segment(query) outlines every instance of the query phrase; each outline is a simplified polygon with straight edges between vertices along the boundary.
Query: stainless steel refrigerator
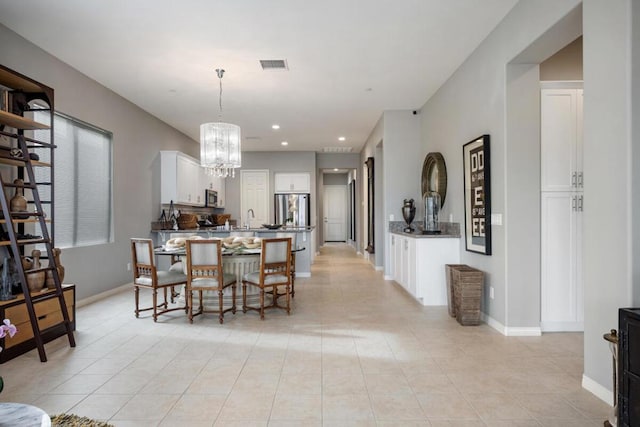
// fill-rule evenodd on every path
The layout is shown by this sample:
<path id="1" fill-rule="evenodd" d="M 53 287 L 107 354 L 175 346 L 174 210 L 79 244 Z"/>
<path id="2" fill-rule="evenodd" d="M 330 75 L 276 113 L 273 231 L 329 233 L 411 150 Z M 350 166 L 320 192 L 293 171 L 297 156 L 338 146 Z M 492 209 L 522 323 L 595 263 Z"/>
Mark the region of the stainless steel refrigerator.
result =
<path id="1" fill-rule="evenodd" d="M 275 194 L 275 204 L 274 208 L 275 216 L 274 224 L 283 224 L 287 226 L 300 227 L 305 227 L 310 225 L 310 194 Z"/>

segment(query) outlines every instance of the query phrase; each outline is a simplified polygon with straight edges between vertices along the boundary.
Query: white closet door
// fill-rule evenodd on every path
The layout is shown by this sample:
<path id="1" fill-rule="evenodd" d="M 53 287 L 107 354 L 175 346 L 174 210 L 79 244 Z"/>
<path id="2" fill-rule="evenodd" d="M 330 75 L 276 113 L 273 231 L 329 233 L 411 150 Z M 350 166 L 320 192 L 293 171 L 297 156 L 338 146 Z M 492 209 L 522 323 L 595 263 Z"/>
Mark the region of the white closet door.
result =
<path id="1" fill-rule="evenodd" d="M 576 120 L 577 112 L 577 89 L 542 89 L 541 94 L 541 191 L 572 191 L 576 186 L 578 169 L 576 153 L 577 149 L 578 128 Z"/>
<path id="2" fill-rule="evenodd" d="M 542 232 L 541 241 L 541 326 L 544 331 L 571 331 L 583 329 L 582 314 L 582 290 L 579 289 L 577 244 L 578 240 L 578 216 L 576 210 L 578 206 L 580 196 L 572 192 L 547 192 L 542 194 L 541 203 L 541 228 Z"/>

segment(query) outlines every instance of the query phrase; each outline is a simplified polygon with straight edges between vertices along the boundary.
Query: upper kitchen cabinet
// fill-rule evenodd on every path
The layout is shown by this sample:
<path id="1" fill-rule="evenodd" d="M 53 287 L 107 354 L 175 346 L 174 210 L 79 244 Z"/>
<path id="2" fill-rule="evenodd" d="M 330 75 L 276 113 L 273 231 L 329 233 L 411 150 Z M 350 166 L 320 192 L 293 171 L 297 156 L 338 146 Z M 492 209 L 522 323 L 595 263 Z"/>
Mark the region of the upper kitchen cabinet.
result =
<path id="1" fill-rule="evenodd" d="M 207 169 L 200 167 L 200 188 L 204 190 L 212 190 L 217 192 L 217 208 L 224 208 L 225 198 L 225 187 L 226 183 L 225 178 L 216 176 L 208 173 Z M 206 199 L 205 202 L 206 205 Z"/>
<path id="2" fill-rule="evenodd" d="M 274 173 L 274 181 L 275 193 L 310 193 L 311 186 L 310 183 L 310 173 Z"/>
<path id="3" fill-rule="evenodd" d="M 161 157 L 161 203 L 167 204 L 172 201 L 177 204 L 196 206 L 204 206 L 204 187 L 201 186 L 200 178 L 202 169 L 196 160 L 182 153 L 175 151 L 160 151 Z"/>

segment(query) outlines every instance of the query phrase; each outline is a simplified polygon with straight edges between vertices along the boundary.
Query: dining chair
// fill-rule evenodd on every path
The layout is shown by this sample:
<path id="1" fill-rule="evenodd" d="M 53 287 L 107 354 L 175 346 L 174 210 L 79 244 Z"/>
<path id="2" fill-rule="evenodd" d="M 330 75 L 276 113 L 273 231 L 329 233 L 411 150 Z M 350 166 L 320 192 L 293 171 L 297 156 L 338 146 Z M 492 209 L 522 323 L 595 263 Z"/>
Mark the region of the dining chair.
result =
<path id="1" fill-rule="evenodd" d="M 245 274 L 242 281 L 243 289 L 243 312 L 250 310 L 255 310 L 260 312 L 261 319 L 264 320 L 264 310 L 270 308 L 280 308 L 285 310 L 288 316 L 290 312 L 291 285 L 291 238 L 262 239 L 260 270 Z M 246 300 L 247 292 L 247 285 L 255 286 L 260 288 L 260 307 L 255 307 L 247 306 Z M 265 307 L 265 294 L 270 294 L 272 298 L 271 304 Z M 286 301 L 286 305 L 282 306 L 278 304 L 278 298 L 284 296 Z M 280 287 L 284 287 L 284 292 L 279 292 Z"/>
<path id="2" fill-rule="evenodd" d="M 295 288 L 296 266 L 295 268 L 296 260 L 296 253 L 292 250 L 291 252 L 291 298 L 295 298 Z M 275 237 L 279 238 L 286 237 L 290 237 L 292 242 L 292 249 L 296 248 L 297 246 L 297 241 L 298 233 L 294 232 L 277 232 Z"/>
<path id="3" fill-rule="evenodd" d="M 171 287 L 172 303 L 173 303 L 174 287 L 187 284 L 187 277 L 183 272 L 174 270 L 168 271 L 157 270 L 154 260 L 153 243 L 151 239 L 131 238 L 131 246 L 133 266 L 133 280 L 135 300 L 135 315 L 137 319 L 140 312 L 144 311 L 153 310 L 153 321 L 157 322 L 158 315 L 164 314 L 176 310 L 184 310 L 185 306 L 172 308 L 168 308 L 167 293 L 167 289 Z M 139 303 L 139 294 L 140 288 L 144 288 L 151 289 L 153 294 L 151 307 L 144 308 L 140 308 Z M 158 304 L 157 297 L 158 289 L 162 289 L 164 296 L 164 303 Z"/>
<path id="4" fill-rule="evenodd" d="M 236 311 L 236 275 L 223 272 L 222 255 L 222 239 L 209 239 L 207 240 L 187 240 L 186 247 L 187 282 L 185 295 L 187 302 L 187 311 L 189 322 L 193 324 L 193 316 L 205 313 L 218 313 L 220 325 L 224 320 L 224 313 L 231 311 L 234 315 Z M 203 291 L 217 291 L 219 306 L 219 310 L 205 310 L 203 303 Z M 223 290 L 230 286 L 232 287 L 232 307 L 225 309 L 223 305 Z M 199 310 L 193 314 L 193 291 L 198 291 L 199 297 Z"/>

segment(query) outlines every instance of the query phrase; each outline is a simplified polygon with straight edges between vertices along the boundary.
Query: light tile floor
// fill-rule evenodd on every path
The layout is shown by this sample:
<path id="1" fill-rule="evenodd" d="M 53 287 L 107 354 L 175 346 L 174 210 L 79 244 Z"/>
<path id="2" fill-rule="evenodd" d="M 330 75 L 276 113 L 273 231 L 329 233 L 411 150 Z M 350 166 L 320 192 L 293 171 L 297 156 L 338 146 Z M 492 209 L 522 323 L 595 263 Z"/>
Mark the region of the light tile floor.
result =
<path id="1" fill-rule="evenodd" d="M 611 408 L 581 387 L 583 338 L 579 333 L 547 334 L 541 337 L 504 337 L 488 326 L 464 327 L 448 316 L 446 307 L 422 307 L 393 282 L 387 282 L 347 245 L 324 246 L 313 267 L 312 278 L 297 278 L 292 314 L 271 310 L 261 322 L 256 312 L 228 314 L 222 326 L 214 315 L 197 317 L 192 326 L 178 310 L 154 323 L 148 315 L 136 320 L 133 314 L 133 292 L 123 292 L 77 310 L 76 348 L 70 349 L 65 337 L 46 345 L 49 362 L 40 364 L 35 350 L 0 366 L 6 384 L 0 400 L 31 403 L 52 414 L 66 412 L 108 421 L 116 426 L 460 426 L 581 426 L 601 426 Z"/>

